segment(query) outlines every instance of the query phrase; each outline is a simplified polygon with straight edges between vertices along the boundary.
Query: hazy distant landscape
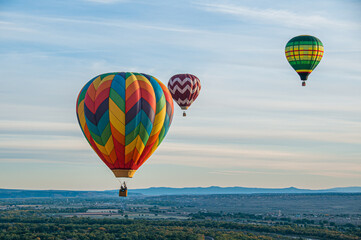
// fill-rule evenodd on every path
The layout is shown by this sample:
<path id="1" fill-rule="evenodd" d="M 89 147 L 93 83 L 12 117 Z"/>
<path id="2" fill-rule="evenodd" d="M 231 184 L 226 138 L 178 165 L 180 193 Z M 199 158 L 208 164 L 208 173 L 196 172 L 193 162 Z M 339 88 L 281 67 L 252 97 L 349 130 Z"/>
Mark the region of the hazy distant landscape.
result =
<path id="1" fill-rule="evenodd" d="M 140 193 L 133 193 L 127 198 L 118 198 L 115 191 L 84 192 L 80 191 L 14 191 L 1 189 L 2 197 L 0 201 L 0 239 L 54 239 L 53 236 L 59 236 L 55 239 L 208 239 L 296 239 L 347 239 L 361 239 L 361 193 L 267 193 L 245 194 L 204 194 L 200 195 L 188 194 L 147 196 Z M 37 197 L 23 197 L 26 193 L 37 194 Z M 52 197 L 43 197 L 47 194 L 53 194 Z M 7 199 L 4 194 L 9 194 Z"/>
<path id="2" fill-rule="evenodd" d="M 213 187 L 183 188 L 155 187 L 140 189 L 129 189 L 129 195 L 144 195 L 148 196 L 167 195 L 198 195 L 221 194 L 254 194 L 277 193 L 281 194 L 294 193 L 308 193 L 312 194 L 321 193 L 361 193 L 361 187 L 349 187 L 325 189 L 320 190 L 300 189 L 292 187 L 288 188 L 257 188 L 235 187 L 221 187 L 211 186 Z M 96 191 L 80 191 L 58 190 L 33 190 L 11 189 L 0 189 L 0 198 L 18 198 L 41 197 L 113 197 L 118 195 L 118 190 Z"/>

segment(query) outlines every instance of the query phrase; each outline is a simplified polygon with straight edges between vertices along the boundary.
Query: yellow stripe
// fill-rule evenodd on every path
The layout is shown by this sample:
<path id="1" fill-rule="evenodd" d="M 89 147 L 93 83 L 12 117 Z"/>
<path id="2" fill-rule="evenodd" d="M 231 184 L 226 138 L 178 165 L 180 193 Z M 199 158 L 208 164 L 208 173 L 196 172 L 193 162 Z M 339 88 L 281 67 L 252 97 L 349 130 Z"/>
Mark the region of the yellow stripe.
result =
<path id="1" fill-rule="evenodd" d="M 83 131 L 84 131 L 86 123 L 85 117 L 84 114 L 84 100 L 82 100 L 78 106 L 78 116 L 81 127 Z"/>
<path id="2" fill-rule="evenodd" d="M 126 155 L 133 151 L 135 147 L 138 151 L 141 155 L 141 153 L 143 150 L 145 146 L 144 145 L 139 135 L 133 140 L 133 141 L 126 146 L 125 147 L 125 155 Z M 140 141 L 137 141 L 138 140 Z"/>
<path id="3" fill-rule="evenodd" d="M 100 76 L 96 78 L 92 83 L 95 89 L 96 90 L 101 82 L 101 80 Z"/>
<path id="4" fill-rule="evenodd" d="M 118 120 L 118 121 L 124 125 L 125 125 L 125 115 L 123 111 L 116 105 L 112 99 L 109 99 L 109 112 L 113 114 Z"/>
<path id="5" fill-rule="evenodd" d="M 114 145 L 112 136 L 110 136 L 105 146 L 106 149 L 108 153 L 109 156 L 110 154 L 114 148 Z"/>
<path id="6" fill-rule="evenodd" d="M 110 137 L 105 145 L 106 146 L 103 146 L 94 141 L 99 150 L 105 155 L 109 156 L 114 147 L 113 141 L 112 137 Z"/>
<path id="7" fill-rule="evenodd" d="M 110 122 L 117 131 L 124 136 L 125 134 L 125 125 L 120 121 L 119 120 L 111 111 L 109 116 Z"/>
<path id="8" fill-rule="evenodd" d="M 317 56 L 315 55 L 311 56 L 300 56 L 300 60 L 312 60 L 314 56 Z"/>
<path id="9" fill-rule="evenodd" d="M 79 121 L 83 130 L 84 131 L 86 123 L 86 121 L 84 115 L 80 115 L 79 117 Z"/>
<path id="10" fill-rule="evenodd" d="M 142 81 L 145 82 L 152 87 L 151 83 L 150 82 L 146 77 L 141 75 L 137 75 L 136 77 L 138 81 Z"/>
<path id="11" fill-rule="evenodd" d="M 166 107 L 164 106 L 163 108 L 155 117 L 152 130 L 150 136 L 152 136 L 159 132 L 162 128 L 164 123 L 166 112 Z"/>
<path id="12" fill-rule="evenodd" d="M 127 87 L 133 83 L 133 82 L 137 81 L 137 79 L 134 74 L 131 74 L 126 80 L 126 87 L 124 88 L 129 88 Z"/>
<path id="13" fill-rule="evenodd" d="M 308 47 L 310 48 L 303 47 L 297 48 L 287 47 L 285 48 L 285 52 L 291 52 L 295 50 L 300 51 L 316 51 L 316 50 L 320 51 L 324 51 L 324 48 L 323 47 L 319 47 L 315 46 L 317 47 Z"/>
<path id="14" fill-rule="evenodd" d="M 296 72 L 310 72 L 311 74 L 312 70 L 304 69 L 300 69 L 302 70 L 296 70 Z"/>
<path id="15" fill-rule="evenodd" d="M 115 78 L 115 73 L 114 75 L 109 75 L 103 78 L 102 83 L 106 81 L 113 80 L 114 76 Z"/>
<path id="16" fill-rule="evenodd" d="M 136 143 L 136 148 L 138 151 L 139 155 L 141 155 L 145 147 L 145 145 L 143 143 L 141 138 L 140 137 L 140 136 L 137 137 L 138 141 Z"/>
<path id="17" fill-rule="evenodd" d="M 97 84 L 96 88 L 94 89 L 99 90 L 97 89 L 105 83 L 109 81 L 113 80 L 115 75 L 111 75 L 107 76 L 102 80 L 98 83 Z M 99 93 L 101 92 L 96 92 L 96 97 Z"/>
<path id="18" fill-rule="evenodd" d="M 144 150 L 145 146 L 142 141 L 143 140 L 139 139 L 136 144 L 136 149 L 138 150 L 138 154 L 136 154 L 135 150 L 133 153 L 133 160 L 134 164 L 137 164 L 141 155 L 142 155 L 142 153 Z"/>
<path id="19" fill-rule="evenodd" d="M 286 56 L 287 60 L 292 61 L 307 60 L 313 60 L 315 59 L 317 55 L 305 56 L 296 55 L 294 56 Z M 318 55 L 317 59 L 315 60 L 321 60 L 322 56 Z M 297 59 L 295 58 L 296 56 L 297 58 Z"/>
<path id="20" fill-rule="evenodd" d="M 155 151 L 158 147 L 159 141 L 159 139 L 157 139 L 153 146 L 151 150 L 146 157 L 147 160 Z"/>
<path id="21" fill-rule="evenodd" d="M 79 103 L 78 108 L 78 115 L 79 115 L 84 112 L 84 99 Z"/>
<path id="22" fill-rule="evenodd" d="M 301 51 L 299 52 L 292 52 L 286 53 L 286 56 L 290 56 L 294 55 L 298 56 L 296 55 L 308 54 L 312 54 L 314 56 L 319 55 L 321 54 L 313 51 Z"/>
<path id="23" fill-rule="evenodd" d="M 152 87 L 152 86 L 149 80 L 145 77 L 141 75 L 133 75 L 129 76 L 126 80 L 126 88 L 130 85 L 135 81 L 142 81 L 146 83 L 150 86 Z"/>
<path id="24" fill-rule="evenodd" d="M 132 141 L 132 142 L 125 146 L 125 155 L 126 155 L 133 151 L 135 147 L 136 141 L 139 136 Z"/>

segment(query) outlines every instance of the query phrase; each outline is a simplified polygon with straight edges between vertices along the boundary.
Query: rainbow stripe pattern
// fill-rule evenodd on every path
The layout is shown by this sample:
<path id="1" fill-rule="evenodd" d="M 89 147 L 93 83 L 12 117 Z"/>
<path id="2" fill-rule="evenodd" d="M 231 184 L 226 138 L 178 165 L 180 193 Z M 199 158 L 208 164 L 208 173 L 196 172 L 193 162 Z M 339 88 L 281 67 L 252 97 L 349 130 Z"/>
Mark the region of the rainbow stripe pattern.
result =
<path id="1" fill-rule="evenodd" d="M 78 96 L 76 109 L 78 121 L 85 137 L 93 149 L 102 160 L 113 172 L 118 177 L 132 177 L 135 171 L 150 157 L 160 144 L 166 135 L 171 124 L 174 110 L 172 97 L 166 86 L 155 77 L 145 74 L 126 72 L 113 72 L 99 75 L 92 79 L 83 87 Z"/>
<path id="2" fill-rule="evenodd" d="M 322 42 L 317 38 L 312 36 L 306 35 L 302 35 L 292 38 L 286 45 L 285 50 L 285 54 L 287 59 L 290 64 L 294 69 L 300 76 L 301 80 L 306 81 L 310 73 L 314 70 L 321 60 L 323 56 L 324 50 Z"/>

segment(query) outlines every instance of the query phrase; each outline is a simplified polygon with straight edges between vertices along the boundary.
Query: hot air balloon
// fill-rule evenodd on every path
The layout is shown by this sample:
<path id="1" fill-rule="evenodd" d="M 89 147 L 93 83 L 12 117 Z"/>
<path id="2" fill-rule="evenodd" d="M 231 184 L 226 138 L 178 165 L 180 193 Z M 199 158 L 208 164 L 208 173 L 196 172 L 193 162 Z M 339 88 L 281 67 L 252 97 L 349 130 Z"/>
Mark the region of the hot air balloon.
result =
<path id="1" fill-rule="evenodd" d="M 302 35 L 292 38 L 286 45 L 285 50 L 286 58 L 290 64 L 299 75 L 302 81 L 302 86 L 306 86 L 306 81 L 310 73 L 314 70 L 321 60 L 324 52 L 323 43 L 317 38 L 312 36 L 306 35 Z"/>
<path id="2" fill-rule="evenodd" d="M 84 135 L 90 145 L 100 158 L 112 171 L 117 178 L 132 178 L 137 169 L 148 159 L 162 142 L 168 131 L 171 123 L 174 110 L 173 103 L 171 95 L 165 85 L 156 78 L 146 74 L 127 72 L 113 72 L 99 75 L 92 79 L 83 87 L 78 96 L 76 110 L 79 124 Z M 119 193 L 120 196 L 127 196 L 127 188 L 124 183 Z"/>
<path id="3" fill-rule="evenodd" d="M 168 84 L 168 88 L 173 98 L 184 112 L 183 111 L 183 116 L 186 116 L 185 110 L 187 110 L 190 106 L 196 99 L 198 96 L 201 89 L 201 84 L 199 79 L 195 76 L 191 74 L 177 74 L 173 76 L 169 80 Z"/>

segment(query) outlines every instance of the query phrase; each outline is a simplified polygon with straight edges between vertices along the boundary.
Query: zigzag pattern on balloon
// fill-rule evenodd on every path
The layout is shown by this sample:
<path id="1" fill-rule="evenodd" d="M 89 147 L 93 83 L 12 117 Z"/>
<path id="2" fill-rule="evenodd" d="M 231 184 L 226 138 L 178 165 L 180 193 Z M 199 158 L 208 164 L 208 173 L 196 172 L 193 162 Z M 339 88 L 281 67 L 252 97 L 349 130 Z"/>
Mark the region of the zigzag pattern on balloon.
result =
<path id="1" fill-rule="evenodd" d="M 171 96 L 169 92 L 160 81 L 149 75 L 136 73 L 117 72 L 117 73 L 102 74 L 91 80 L 85 85 L 79 94 L 77 104 L 77 113 L 78 121 L 82 130 L 90 145 L 99 156 L 110 169 L 129 169 L 136 170 L 146 161 L 159 145 L 159 143 L 164 137 L 170 126 L 173 113 L 173 105 L 170 106 L 166 98 Z M 170 108 L 168 111 L 168 104 Z"/>
<path id="2" fill-rule="evenodd" d="M 183 100 L 179 99 L 176 101 L 178 105 L 188 106 L 189 105 L 194 102 L 191 100 L 191 101 L 187 99 Z"/>
<path id="3" fill-rule="evenodd" d="M 143 74 L 149 79 L 155 88 L 157 99 L 157 112 L 155 118 L 155 122 L 157 122 L 157 119 L 164 119 L 164 124 L 155 124 L 151 134 L 151 138 L 148 142 L 145 148 L 143 156 L 138 163 L 140 165 L 149 158 L 160 144 L 164 138 L 169 129 L 173 114 L 174 109 L 173 108 L 173 104 L 170 93 L 164 85 L 157 79 L 151 76 Z M 164 96 L 159 96 L 163 92 Z"/>
<path id="4" fill-rule="evenodd" d="M 98 150 L 106 160 L 110 164 L 114 164 L 116 160 L 116 154 L 114 148 L 113 139 L 111 138 L 111 134 L 109 120 L 109 96 L 110 86 L 112 82 L 113 75 L 98 76 L 89 86 L 86 92 L 84 100 L 84 112 L 86 123 L 93 141 L 92 147 Z"/>
<path id="5" fill-rule="evenodd" d="M 194 101 L 198 96 L 201 88 L 201 85 L 199 80 L 196 76 L 189 74 L 178 74 L 174 76 L 169 80 L 168 84 L 168 88 L 171 93 L 173 98 L 182 109 L 187 109 Z"/>
<path id="6" fill-rule="evenodd" d="M 173 94 L 175 94 L 177 91 L 181 93 L 182 94 L 183 94 L 187 91 L 188 91 L 192 94 L 196 92 L 198 89 L 199 88 L 194 88 L 192 89 L 190 85 L 187 85 L 183 87 L 178 87 L 180 86 L 176 85 L 174 86 L 170 89 L 168 90 Z"/>
<path id="7" fill-rule="evenodd" d="M 174 77 L 176 78 L 171 78 L 169 81 L 169 85 L 173 87 L 175 85 L 181 86 L 179 87 L 185 86 L 186 83 L 188 85 L 191 86 L 195 83 L 194 82 L 191 78 L 186 77 L 183 79 L 182 79 L 179 77 Z"/>

